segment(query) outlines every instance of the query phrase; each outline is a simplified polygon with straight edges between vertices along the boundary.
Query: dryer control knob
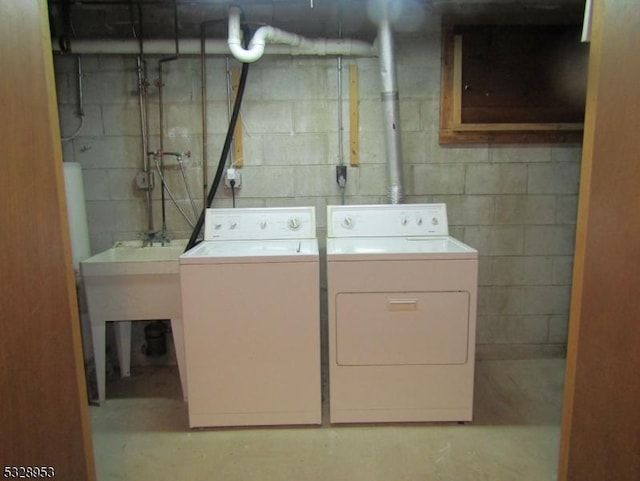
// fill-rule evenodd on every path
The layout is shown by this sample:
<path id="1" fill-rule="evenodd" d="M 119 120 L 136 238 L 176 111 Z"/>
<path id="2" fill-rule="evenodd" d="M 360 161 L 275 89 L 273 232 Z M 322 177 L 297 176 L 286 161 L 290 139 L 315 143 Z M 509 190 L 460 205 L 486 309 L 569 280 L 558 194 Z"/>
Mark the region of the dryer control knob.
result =
<path id="1" fill-rule="evenodd" d="M 342 220 L 342 224 L 345 228 L 350 229 L 352 229 L 354 225 L 354 221 L 352 217 L 348 216 Z"/>
<path id="2" fill-rule="evenodd" d="M 229 225 L 229 229 L 233 230 L 234 229 L 237 227 L 237 222 L 235 221 L 231 221 Z"/>
<path id="3" fill-rule="evenodd" d="M 299 219 L 294 217 L 294 218 L 289 219 L 288 224 L 289 229 L 293 230 L 297 230 L 299 229 L 301 225 Z"/>
<path id="4" fill-rule="evenodd" d="M 261 220 L 259 224 L 260 229 L 265 229 L 267 226 L 267 221 L 265 220 Z"/>
<path id="5" fill-rule="evenodd" d="M 423 224 L 423 219 L 422 217 L 418 217 L 416 220 L 416 224 L 420 226 Z"/>
<path id="6" fill-rule="evenodd" d="M 400 222 L 402 226 L 406 226 L 410 220 L 405 216 L 401 218 Z"/>
<path id="7" fill-rule="evenodd" d="M 214 229 L 216 230 L 220 230 L 222 228 L 222 224 L 221 223 L 217 223 L 214 225 Z"/>

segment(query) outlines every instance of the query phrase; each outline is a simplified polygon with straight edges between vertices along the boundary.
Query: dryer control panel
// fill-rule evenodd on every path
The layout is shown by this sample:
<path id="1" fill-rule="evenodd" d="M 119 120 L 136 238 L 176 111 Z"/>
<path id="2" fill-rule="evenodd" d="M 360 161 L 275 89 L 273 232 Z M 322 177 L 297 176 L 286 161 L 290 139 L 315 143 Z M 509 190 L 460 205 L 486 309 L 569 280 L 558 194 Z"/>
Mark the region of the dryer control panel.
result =
<path id="1" fill-rule="evenodd" d="M 283 208 L 215 208 L 207 209 L 205 216 L 205 241 L 214 240 L 248 240 L 271 239 L 301 239 L 316 238 L 315 207 L 285 207 Z"/>
<path id="2" fill-rule="evenodd" d="M 402 237 L 425 236 L 448 236 L 448 224 L 446 208 L 446 204 L 390 204 L 386 205 L 359 205 L 327 206 L 328 237 Z"/>

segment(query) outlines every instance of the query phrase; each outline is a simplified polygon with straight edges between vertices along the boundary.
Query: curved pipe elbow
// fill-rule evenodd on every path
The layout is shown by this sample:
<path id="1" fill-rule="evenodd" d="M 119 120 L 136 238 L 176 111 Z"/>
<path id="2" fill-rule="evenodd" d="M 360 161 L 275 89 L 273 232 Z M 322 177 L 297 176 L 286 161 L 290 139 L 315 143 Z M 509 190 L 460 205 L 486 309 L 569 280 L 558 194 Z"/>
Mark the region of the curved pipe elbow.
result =
<path id="1" fill-rule="evenodd" d="M 240 24 L 240 19 L 241 11 L 239 7 L 232 5 L 229 9 L 228 34 L 228 44 L 231 54 L 238 60 L 244 63 L 251 63 L 257 61 L 264 55 L 265 43 L 262 36 L 256 35 L 260 32 L 257 32 L 248 49 L 245 49 L 242 45 L 242 32 Z"/>
<path id="2" fill-rule="evenodd" d="M 244 63 L 250 63 L 254 62 L 258 60 L 263 56 L 265 48 L 265 44 L 256 44 L 252 45 L 250 49 L 245 49 L 241 46 L 240 42 L 232 41 L 230 38 L 228 41 L 228 45 L 232 55 L 238 60 Z"/>
<path id="3" fill-rule="evenodd" d="M 274 43 L 283 43 L 296 46 L 300 44 L 303 40 L 298 35 L 289 33 L 269 26 L 263 26 L 256 31 L 247 50 L 242 45 L 242 32 L 240 24 L 241 9 L 236 6 L 229 7 L 228 36 L 228 46 L 233 56 L 238 60 L 244 63 L 249 63 L 257 61 L 263 56 L 267 41 Z"/>
<path id="4" fill-rule="evenodd" d="M 228 36 L 227 42 L 231 54 L 238 60 L 244 63 L 251 63 L 260 59 L 265 54 L 266 43 L 287 45 L 291 48 L 287 52 L 292 55 L 353 55 L 376 56 L 376 49 L 366 42 L 322 39 L 310 40 L 296 34 L 288 32 L 269 26 L 263 26 L 257 29 L 246 50 L 242 42 L 243 33 L 240 25 L 241 9 L 232 5 L 229 9 Z"/>

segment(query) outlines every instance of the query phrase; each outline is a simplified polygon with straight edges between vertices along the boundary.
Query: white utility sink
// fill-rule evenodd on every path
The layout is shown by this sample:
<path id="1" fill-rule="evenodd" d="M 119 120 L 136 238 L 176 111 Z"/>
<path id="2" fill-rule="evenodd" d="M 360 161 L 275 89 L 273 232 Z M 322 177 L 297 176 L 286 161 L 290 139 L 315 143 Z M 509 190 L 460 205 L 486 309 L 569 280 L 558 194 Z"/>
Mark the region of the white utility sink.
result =
<path id="1" fill-rule="evenodd" d="M 138 320 L 171 319 L 177 359 L 184 394 L 186 395 L 181 301 L 178 258 L 183 253 L 187 240 L 177 240 L 164 246 L 156 245 L 143 247 L 140 241 L 117 242 L 115 246 L 80 262 L 80 267 L 87 299 L 92 335 L 98 385 L 99 402 L 105 401 L 105 325 L 107 321 L 118 321 L 116 325 L 116 334 L 121 373 L 123 377 L 130 376 L 131 321 Z"/>

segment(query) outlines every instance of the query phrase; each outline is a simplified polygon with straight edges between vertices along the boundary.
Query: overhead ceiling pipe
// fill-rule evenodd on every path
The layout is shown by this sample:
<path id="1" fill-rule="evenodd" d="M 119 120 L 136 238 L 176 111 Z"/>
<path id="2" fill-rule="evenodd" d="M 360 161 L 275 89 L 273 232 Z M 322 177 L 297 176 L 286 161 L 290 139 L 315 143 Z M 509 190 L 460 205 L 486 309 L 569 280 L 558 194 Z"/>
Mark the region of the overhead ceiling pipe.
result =
<path id="1" fill-rule="evenodd" d="M 235 5 L 229 8 L 228 41 L 229 50 L 238 61 L 249 63 L 259 60 L 264 54 L 267 43 L 278 44 L 283 44 L 289 48 L 291 52 L 298 52 L 309 55 L 350 55 L 373 56 L 375 51 L 369 43 L 353 40 L 310 39 L 269 26 L 263 26 L 257 29 L 246 49 L 242 44 L 242 33 L 240 26 L 241 9 Z"/>
<path id="2" fill-rule="evenodd" d="M 232 5 L 229 9 L 228 32 L 228 46 L 233 56 L 238 60 L 244 63 L 251 63 L 260 59 L 264 54 L 267 41 L 278 44 L 284 44 L 296 47 L 300 46 L 303 42 L 303 38 L 296 34 L 289 33 L 279 29 L 269 26 L 263 26 L 257 29 L 247 48 L 244 48 L 242 44 L 242 32 L 240 26 L 241 8 Z"/>
<path id="3" fill-rule="evenodd" d="M 313 56 L 333 56 L 337 55 L 367 57 L 374 57 L 378 55 L 375 47 L 367 42 L 348 39 L 315 39 L 305 41 L 296 46 L 288 45 L 267 45 L 264 51 L 264 55 Z M 64 53 L 101 55 L 138 55 L 140 51 L 139 41 L 135 39 L 69 39 L 69 50 L 65 50 Z M 176 52 L 175 40 L 165 39 L 146 39 L 142 42 L 145 55 L 170 55 Z M 204 46 L 208 55 L 227 55 L 231 53 L 227 40 L 215 39 L 207 39 Z M 201 40 L 196 38 L 179 39 L 179 49 L 181 56 L 200 55 L 201 49 Z M 57 39 L 53 39 L 54 52 L 62 52 Z"/>
<path id="4" fill-rule="evenodd" d="M 388 199 L 391 204 L 402 203 L 404 196 L 402 181 L 402 166 L 400 132 L 399 103 L 399 95 L 397 83 L 396 62 L 393 35 L 388 13 L 388 0 L 378 0 L 380 12 L 378 24 L 379 58 L 382 86 L 381 99 L 382 103 L 385 128 L 385 144 L 388 172 Z"/>

